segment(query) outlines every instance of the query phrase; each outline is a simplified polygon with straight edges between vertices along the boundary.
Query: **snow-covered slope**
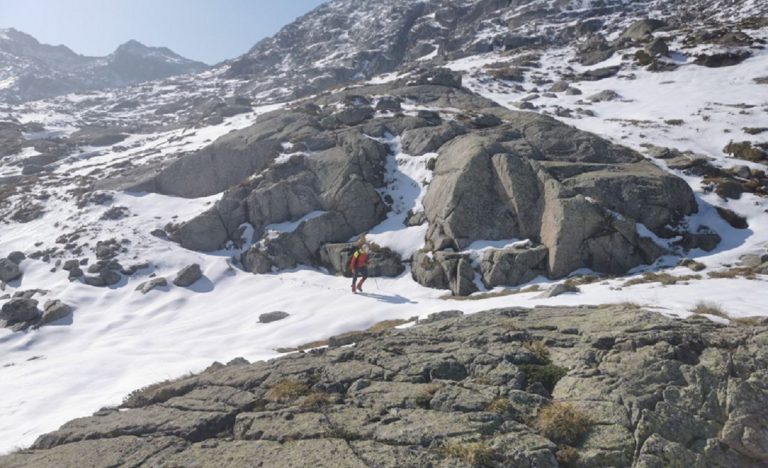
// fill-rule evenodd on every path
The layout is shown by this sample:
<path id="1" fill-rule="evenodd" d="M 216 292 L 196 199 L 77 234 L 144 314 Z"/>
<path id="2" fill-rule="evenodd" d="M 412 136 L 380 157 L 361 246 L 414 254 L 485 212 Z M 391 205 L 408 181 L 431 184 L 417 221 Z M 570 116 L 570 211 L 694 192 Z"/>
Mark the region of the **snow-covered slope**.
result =
<path id="1" fill-rule="evenodd" d="M 0 31 L 0 101 L 17 102 L 46 98 L 71 92 L 120 87 L 135 83 L 159 79 L 175 75 L 200 72 L 209 67 L 204 64 L 186 59 L 165 48 L 148 47 L 136 41 L 130 41 L 118 47 L 115 52 L 105 57 L 88 57 L 77 54 L 64 45 L 54 46 L 40 43 L 31 36 L 12 28 Z"/>
<path id="2" fill-rule="evenodd" d="M 469 312 L 510 305 L 592 304 L 632 301 L 673 316 L 686 316 L 701 299 L 718 304 L 733 318 L 768 314 L 765 275 L 743 275 L 734 270 L 744 255 L 765 255 L 768 244 L 768 206 L 763 189 L 723 198 L 711 170 L 699 172 L 653 147 L 684 151 L 746 184 L 766 168 L 765 162 L 736 159 L 722 151 L 730 141 L 768 144 L 768 105 L 768 22 L 748 18 L 766 14 L 765 2 L 654 1 L 650 2 L 452 1 L 368 1 L 336 0 L 316 10 L 222 69 L 108 91 L 70 95 L 31 103 L 0 106 L 0 116 L 6 116 L 0 137 L 19 143 L 1 160 L 0 253 L 24 251 L 23 277 L 8 284 L 0 296 L 37 288 L 47 292 L 36 299 L 56 298 L 74 307 L 73 316 L 40 328 L 16 333 L 0 328 L 0 452 L 23 446 L 68 420 L 117 403 L 132 389 L 239 356 L 252 360 L 276 356 L 276 348 L 294 346 L 394 318 L 409 318 L 451 308 Z M 170 223 L 191 219 L 221 197 L 185 199 L 154 194 L 101 191 L 108 196 L 94 197 L 91 185 L 128 167 L 175 159 L 207 145 L 228 132 L 251 125 L 260 114 L 294 103 L 264 104 L 360 80 L 383 82 L 438 64 L 465 72 L 464 86 L 502 105 L 550 114 L 564 122 L 642 151 L 661 167 L 683 178 L 694 190 L 701 210 L 686 220 L 692 229 L 705 224 L 724 239 L 714 251 L 692 250 L 689 255 L 705 268 L 696 274 L 671 255 L 620 278 L 603 277 L 571 293 L 545 299 L 528 287 L 548 288 L 552 282 L 540 277 L 518 288 L 498 288 L 461 301 L 414 283 L 408 271 L 396 278 L 368 280 L 365 295 L 350 295 L 348 280 L 306 267 L 278 274 L 252 275 L 232 266 L 229 258 L 242 252 L 242 245 L 211 253 L 192 252 L 150 233 Z M 423 246 L 423 226 L 403 227 L 406 211 L 419 206 L 431 174 L 423 157 L 404 154 L 396 138 L 385 138 L 390 149 L 384 194 L 397 201 L 387 220 L 371 231 L 371 239 L 406 255 Z M 124 266 L 151 262 L 109 288 L 95 288 L 70 279 L 55 255 L 68 243 L 89 244 L 82 256 L 111 238 L 127 250 L 117 256 Z M 651 63 L 639 64 L 636 53 L 651 42 L 615 43 L 632 23 L 647 16 L 664 19 L 668 25 L 650 34 L 666 43 L 671 52 Z M 153 275 L 172 279 L 179 269 L 192 263 L 201 264 L 205 278 L 188 289 L 171 285 L 142 294 L 134 289 Z M 731 66 L 713 68 L 695 64 L 699 55 L 748 50 L 750 56 Z M 99 146 L 77 132 L 95 127 L 126 135 L 119 143 Z M 726 208 L 746 218 L 748 229 L 735 229 L 717 214 L 715 207 Z M 749 38 L 733 46 L 713 32 L 725 27 L 744 32 Z M 663 267 L 677 282 L 643 282 L 643 274 Z M 258 314 L 278 310 L 292 314 L 287 319 L 269 324 L 258 323 Z M 615 73 L 600 80 L 583 79 L 585 73 L 617 66 Z M 46 51 L 60 62 L 80 60 L 65 50 Z M 609 49 L 586 45 L 596 32 L 602 35 Z M 45 170 L 21 176 L 32 157 Z M 584 60 L 591 52 L 612 51 L 604 60 Z M 117 219 L 102 218 L 113 207 L 124 207 Z M 469 246 L 475 253 L 497 242 Z M 272 227 L 291 230 L 296 224 Z M 12 78 L 2 75 L 0 86 Z"/>

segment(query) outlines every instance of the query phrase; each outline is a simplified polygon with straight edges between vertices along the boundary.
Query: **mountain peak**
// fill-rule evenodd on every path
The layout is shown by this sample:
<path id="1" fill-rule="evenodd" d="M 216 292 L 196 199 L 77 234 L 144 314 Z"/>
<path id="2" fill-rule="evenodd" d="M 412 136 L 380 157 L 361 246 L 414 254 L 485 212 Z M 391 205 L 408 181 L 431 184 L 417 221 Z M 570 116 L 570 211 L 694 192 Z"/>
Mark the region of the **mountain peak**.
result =
<path id="1" fill-rule="evenodd" d="M 140 51 L 145 51 L 153 49 L 147 46 L 140 42 L 134 39 L 131 39 L 117 47 L 116 52 L 125 51 L 125 52 Z"/>
<path id="2" fill-rule="evenodd" d="M 0 40 L 19 42 L 27 43 L 32 44 L 39 44 L 39 42 L 32 36 L 14 28 L 4 28 L 0 30 Z"/>

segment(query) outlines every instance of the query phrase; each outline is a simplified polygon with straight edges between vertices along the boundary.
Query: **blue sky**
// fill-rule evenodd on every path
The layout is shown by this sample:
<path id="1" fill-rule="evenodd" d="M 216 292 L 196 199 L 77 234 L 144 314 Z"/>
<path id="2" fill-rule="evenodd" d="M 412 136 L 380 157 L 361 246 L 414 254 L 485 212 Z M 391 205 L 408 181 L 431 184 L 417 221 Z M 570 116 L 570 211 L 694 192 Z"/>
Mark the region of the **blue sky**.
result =
<path id="1" fill-rule="evenodd" d="M 120 44 L 132 38 L 150 46 L 165 46 L 186 57 L 211 64 L 243 54 L 260 39 L 272 35 L 285 25 L 324 2 L 326 0 L 0 0 L 0 28 L 12 27 L 32 35 L 41 42 L 57 45 L 64 44 L 80 54 L 101 56 L 109 54 Z"/>

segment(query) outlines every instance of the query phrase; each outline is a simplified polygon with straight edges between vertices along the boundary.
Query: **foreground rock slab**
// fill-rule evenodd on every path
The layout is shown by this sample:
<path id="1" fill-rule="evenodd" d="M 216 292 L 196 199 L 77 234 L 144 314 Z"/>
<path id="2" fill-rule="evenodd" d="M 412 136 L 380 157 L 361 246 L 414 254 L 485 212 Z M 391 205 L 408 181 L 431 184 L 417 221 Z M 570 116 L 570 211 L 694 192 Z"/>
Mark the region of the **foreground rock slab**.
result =
<path id="1" fill-rule="evenodd" d="M 200 374 L 153 385 L 130 394 L 120 409 L 103 409 L 93 416 L 77 419 L 38 439 L 31 448 L 0 458 L 0 466 L 186 466 L 450 467 L 479 466 L 503 467 L 614 466 L 651 467 L 674 466 L 764 466 L 768 461 L 768 385 L 768 321 L 753 321 L 751 325 L 724 326 L 699 317 L 677 321 L 628 304 L 599 307 L 502 309 L 466 316 L 457 311 L 435 314 L 410 328 L 356 333 L 354 342 L 331 338 L 330 347 L 251 364 L 239 358 L 226 365 L 217 362 Z M 560 408 L 583 418 L 553 426 L 542 418 Z"/>

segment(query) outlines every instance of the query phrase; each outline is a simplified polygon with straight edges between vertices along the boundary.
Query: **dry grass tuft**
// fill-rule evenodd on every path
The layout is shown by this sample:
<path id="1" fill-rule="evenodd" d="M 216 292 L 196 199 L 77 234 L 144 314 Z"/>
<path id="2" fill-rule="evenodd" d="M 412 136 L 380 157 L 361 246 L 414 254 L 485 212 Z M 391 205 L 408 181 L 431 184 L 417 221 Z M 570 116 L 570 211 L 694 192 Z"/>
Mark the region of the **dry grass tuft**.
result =
<path id="1" fill-rule="evenodd" d="M 506 398 L 499 397 L 490 402 L 486 407 L 486 411 L 495 413 L 504 414 L 510 410 L 512 406 L 510 400 Z"/>
<path id="2" fill-rule="evenodd" d="M 690 312 L 697 314 L 705 314 L 719 317 L 729 319 L 728 315 L 720 305 L 712 302 L 699 301 L 694 308 L 690 309 Z"/>
<path id="3" fill-rule="evenodd" d="M 579 458 L 579 454 L 577 450 L 573 447 L 566 445 L 561 445 L 558 449 L 555 455 L 558 462 L 559 463 L 567 466 L 575 463 Z"/>
<path id="4" fill-rule="evenodd" d="M 395 319 L 393 320 L 387 320 L 379 322 L 370 327 L 367 331 L 373 333 L 383 333 L 393 329 L 398 326 L 409 322 L 413 320 Z"/>
<path id="5" fill-rule="evenodd" d="M 716 279 L 732 279 L 742 277 L 752 280 L 756 279 L 755 272 L 753 268 L 747 267 L 735 267 L 725 270 L 708 272 L 708 277 Z"/>
<path id="6" fill-rule="evenodd" d="M 684 266 L 688 268 L 693 271 L 698 272 L 703 270 L 707 267 L 700 262 L 690 259 L 684 259 L 679 262 L 678 266 Z"/>
<path id="7" fill-rule="evenodd" d="M 749 317 L 744 317 L 736 318 L 732 319 L 730 323 L 735 325 L 752 327 L 763 326 L 768 326 L 768 317 L 760 316 L 751 316 Z"/>
<path id="8" fill-rule="evenodd" d="M 434 395 L 442 386 L 438 384 L 431 384 L 424 388 L 415 398 L 414 403 L 417 407 L 425 409 L 430 409 L 431 401 Z"/>
<path id="9" fill-rule="evenodd" d="M 268 391 L 265 396 L 266 399 L 273 402 L 286 402 L 294 400 L 309 393 L 309 388 L 306 383 L 293 379 L 284 379 L 272 386 Z"/>
<path id="10" fill-rule="evenodd" d="M 492 466 L 497 457 L 497 452 L 484 442 L 461 443 L 461 442 L 448 441 L 443 446 L 443 450 L 446 456 L 459 459 L 469 466 L 477 467 Z"/>
<path id="11" fill-rule="evenodd" d="M 593 423 L 590 417 L 583 411 L 570 403 L 558 402 L 553 402 L 540 410 L 535 422 L 535 426 L 543 436 L 558 443 L 570 445 L 576 445 L 590 429 Z"/>
<path id="12" fill-rule="evenodd" d="M 457 296 L 447 295 L 442 297 L 442 299 L 451 300 L 462 301 L 481 300 L 490 298 L 503 297 L 512 295 L 536 292 L 540 291 L 542 288 L 538 285 L 532 285 L 528 287 L 520 289 L 506 289 L 496 292 L 491 292 L 475 294 L 468 296 Z"/>
<path id="13" fill-rule="evenodd" d="M 365 332 L 376 334 L 384 333 L 391 330 L 400 325 L 417 320 L 413 318 L 406 320 L 402 319 L 386 320 L 375 324 L 366 330 Z M 322 347 L 329 345 L 329 339 L 323 339 L 303 344 L 296 347 L 281 347 L 274 349 L 279 353 L 289 353 Z M 356 335 L 361 332 L 353 331 L 342 335 L 337 336 L 336 338 L 346 335 Z"/>
<path id="14" fill-rule="evenodd" d="M 581 285 L 585 285 L 594 283 L 599 281 L 604 278 L 600 276 L 596 275 L 585 275 L 581 276 L 577 276 L 571 277 L 565 280 L 564 284 L 569 287 L 577 287 Z"/>
<path id="15" fill-rule="evenodd" d="M 730 142 L 723 150 L 723 152 L 735 158 L 755 162 L 761 162 L 766 159 L 766 155 L 758 146 L 753 146 L 751 142 L 747 141 L 741 142 Z"/>
<path id="16" fill-rule="evenodd" d="M 634 278 L 627 281 L 623 284 L 623 287 L 633 286 L 633 285 L 657 282 L 661 283 L 663 285 L 673 285 L 679 282 L 702 279 L 700 275 L 689 275 L 675 276 L 668 273 L 646 272 L 639 278 Z"/>
<path id="17" fill-rule="evenodd" d="M 139 408 L 153 403 L 165 401 L 171 398 L 182 395 L 188 391 L 194 386 L 193 382 L 183 385 L 171 385 L 193 376 L 193 373 L 189 373 L 177 379 L 170 379 L 159 382 L 134 390 L 125 397 L 121 406 L 124 408 Z"/>
<path id="18" fill-rule="evenodd" d="M 299 406 L 301 409 L 308 410 L 318 409 L 331 403 L 331 398 L 329 394 L 323 391 L 311 391 L 302 401 Z"/>
<path id="19" fill-rule="evenodd" d="M 328 346 L 329 342 L 326 338 L 325 340 L 319 340 L 303 344 L 296 347 L 283 347 L 275 348 L 275 351 L 279 353 L 289 353 L 322 347 L 324 346 Z"/>
<path id="20" fill-rule="evenodd" d="M 534 341 L 527 341 L 523 343 L 523 347 L 535 356 L 536 356 L 539 361 L 546 362 L 550 362 L 550 352 L 548 348 L 544 342 L 540 340 L 536 340 Z"/>

